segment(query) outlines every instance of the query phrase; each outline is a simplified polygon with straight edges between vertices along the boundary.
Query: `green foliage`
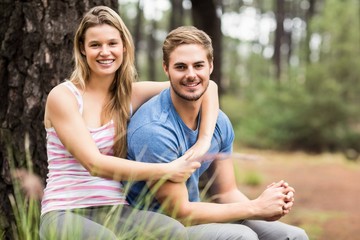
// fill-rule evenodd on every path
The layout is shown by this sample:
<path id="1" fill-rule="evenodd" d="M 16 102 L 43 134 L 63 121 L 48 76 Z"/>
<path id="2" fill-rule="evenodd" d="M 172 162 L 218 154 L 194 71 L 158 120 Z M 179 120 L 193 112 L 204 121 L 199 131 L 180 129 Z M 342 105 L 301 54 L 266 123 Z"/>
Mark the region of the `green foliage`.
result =
<path id="1" fill-rule="evenodd" d="M 321 14 L 316 15 L 311 23 L 312 32 L 319 34 L 321 38 L 319 53 L 319 58 L 305 65 L 292 66 L 288 70 L 287 75 L 278 82 L 271 77 L 271 62 L 264 59 L 261 55 L 253 53 L 242 63 L 247 67 L 238 76 L 232 73 L 233 81 L 240 84 L 228 84 L 231 88 L 227 96 L 222 99 L 222 107 L 232 120 L 236 134 L 236 141 L 241 144 L 259 148 L 269 148 L 289 150 L 294 149 L 300 149 L 312 151 L 337 150 L 354 150 L 360 153 L 360 113 L 358 105 L 360 101 L 360 36 L 359 1 L 355 0 L 338 1 L 334 0 L 325 1 Z M 306 49 L 299 49 L 298 55 Z M 235 61 L 231 60 L 234 64 L 240 64 Z"/>
<path id="2" fill-rule="evenodd" d="M 40 208 L 38 200 L 28 196 L 25 196 L 20 183 L 19 179 L 11 174 L 12 178 L 13 188 L 13 194 L 9 194 L 9 198 L 11 205 L 15 221 L 10 223 L 12 228 L 14 239 L 33 240 L 39 238 Z M 29 142 L 29 135 L 25 133 L 25 138 L 26 164 L 29 172 L 33 172 L 32 165 L 32 161 L 30 157 Z M 13 159 L 14 159 L 12 152 L 8 146 L 8 148 L 10 167 L 11 172 L 14 172 L 16 169 Z"/>
<path id="3" fill-rule="evenodd" d="M 245 173 L 244 180 L 243 179 L 245 185 L 252 186 L 259 186 L 263 181 L 262 175 L 259 172 L 255 171 L 249 171 Z"/>
<path id="4" fill-rule="evenodd" d="M 286 150 L 293 149 L 301 149 L 313 151 L 331 150 L 341 145 L 341 141 L 345 134 L 348 130 L 344 122 L 347 118 L 349 112 L 346 103 L 342 100 L 339 87 L 336 82 L 329 80 L 320 82 L 311 88 L 305 84 L 294 82 L 285 83 L 278 85 L 274 81 L 262 82 L 258 84 L 252 84 L 247 87 L 242 100 L 234 103 L 228 102 L 229 97 L 223 99 L 222 105 L 230 117 L 235 129 L 237 135 L 236 139 L 241 144 L 258 148 L 269 148 Z"/>
<path id="5" fill-rule="evenodd" d="M 18 183 L 14 183 L 15 196 L 11 195 L 9 196 L 15 218 L 15 223 L 12 223 L 13 232 L 15 239 L 33 240 L 39 238 L 38 232 L 39 228 L 40 217 L 39 204 L 38 200 L 34 199 L 26 199 L 22 193 L 21 195 L 21 190 Z"/>
<path id="6" fill-rule="evenodd" d="M 38 200 L 25 197 L 22 191 L 20 184 L 14 177 L 13 181 L 14 195 L 9 196 L 15 218 L 15 222 L 11 223 L 13 232 L 14 239 L 31 240 L 39 240 L 40 208 Z M 143 240 L 151 238 L 151 239 L 155 238 L 159 232 L 157 231 L 152 232 L 153 238 L 148 235 L 140 237 L 139 238 L 138 233 L 143 231 L 145 225 L 147 226 L 152 224 L 151 221 L 144 222 L 130 230 L 126 230 L 128 221 L 123 224 L 124 230 L 121 234 L 121 239 L 135 239 Z M 120 215 L 122 207 L 115 206 L 110 209 L 106 216 L 104 216 L 104 224 L 107 228 L 112 229 L 116 228 L 115 224 L 119 222 L 117 219 Z M 78 224 L 74 222 L 74 231 L 70 234 L 74 234 L 70 238 L 76 239 L 81 238 L 82 233 L 84 230 L 80 222 Z M 153 196 L 151 194 L 144 196 L 145 192 L 140 196 L 144 197 L 146 204 L 144 209 L 146 210 Z M 52 240 L 57 240 L 55 235 L 49 239 Z M 131 220 L 131 213 L 128 219 Z M 64 238 L 68 239 L 68 236 L 64 236 Z M 129 184 L 126 188 L 128 191 Z M 138 210 L 134 210 L 133 214 Z M 159 185 L 164 182 L 157 184 Z"/>
<path id="7" fill-rule="evenodd" d="M 359 118 L 359 112 L 357 106 L 360 101 L 360 86 L 359 82 L 360 78 L 360 18 L 359 14 L 360 4 L 358 0 L 349 0 L 343 1 L 329 0 L 325 2 L 323 15 L 316 17 L 312 23 L 312 28 L 321 34 L 322 42 L 320 52 L 320 59 L 316 67 L 322 70 L 321 79 L 312 78 L 310 71 L 309 80 L 316 82 L 320 80 L 330 79 L 338 83 L 343 98 L 351 107 L 356 108 L 357 116 Z M 313 72 L 315 68 L 310 69 Z"/>

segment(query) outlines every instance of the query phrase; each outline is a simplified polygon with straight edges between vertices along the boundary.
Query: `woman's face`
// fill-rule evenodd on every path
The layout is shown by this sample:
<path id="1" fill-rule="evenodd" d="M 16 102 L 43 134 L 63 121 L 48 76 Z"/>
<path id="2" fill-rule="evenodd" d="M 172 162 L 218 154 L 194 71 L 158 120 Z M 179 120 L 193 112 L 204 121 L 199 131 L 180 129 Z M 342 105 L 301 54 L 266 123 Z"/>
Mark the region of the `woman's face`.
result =
<path id="1" fill-rule="evenodd" d="M 102 24 L 87 29 L 85 33 L 85 37 L 84 44 L 83 48 L 81 52 L 86 56 L 86 60 L 88 64 L 90 69 L 91 77 L 114 77 L 115 73 L 120 67 L 122 63 L 123 59 L 123 54 L 125 50 L 123 44 L 120 33 L 116 28 L 106 24 Z"/>

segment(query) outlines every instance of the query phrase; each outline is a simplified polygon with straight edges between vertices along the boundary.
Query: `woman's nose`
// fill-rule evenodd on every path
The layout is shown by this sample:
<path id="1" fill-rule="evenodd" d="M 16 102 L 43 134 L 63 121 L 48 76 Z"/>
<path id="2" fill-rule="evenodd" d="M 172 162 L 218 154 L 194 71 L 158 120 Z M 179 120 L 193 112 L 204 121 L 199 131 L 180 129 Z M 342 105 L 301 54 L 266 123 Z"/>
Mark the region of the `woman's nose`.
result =
<path id="1" fill-rule="evenodd" d="M 106 46 L 102 46 L 100 53 L 100 55 L 108 55 L 110 52 L 108 47 Z"/>

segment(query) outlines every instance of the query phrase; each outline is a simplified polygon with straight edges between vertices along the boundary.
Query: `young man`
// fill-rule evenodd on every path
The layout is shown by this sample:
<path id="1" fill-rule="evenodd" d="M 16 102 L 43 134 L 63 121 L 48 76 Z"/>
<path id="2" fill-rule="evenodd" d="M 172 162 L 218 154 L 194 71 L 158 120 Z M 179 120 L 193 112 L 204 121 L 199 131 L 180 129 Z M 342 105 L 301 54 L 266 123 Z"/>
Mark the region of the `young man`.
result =
<path id="1" fill-rule="evenodd" d="M 151 182 L 136 182 L 132 185 L 128 198 L 132 204 L 144 208 L 149 208 L 155 211 L 162 211 L 169 215 L 178 219 L 188 226 L 189 239 L 264 239 L 268 240 L 291 239 L 309 239 L 302 229 L 276 221 L 289 212 L 293 204 L 293 197 L 294 189 L 283 181 L 269 185 L 259 197 L 250 201 L 237 187 L 235 179 L 233 163 L 230 158 L 223 159 L 224 155 L 231 156 L 234 134 L 230 121 L 224 113 L 220 111 L 206 161 L 190 177 L 186 183 L 176 183 L 169 181 L 161 183 Z M 134 114 L 128 127 L 128 158 L 143 162 L 169 162 L 184 154 L 196 141 L 198 134 L 202 97 L 208 86 L 210 75 L 213 69 L 213 50 L 209 36 L 194 27 L 180 27 L 169 33 L 163 45 L 163 68 L 171 83 L 171 87 L 147 102 Z M 210 174 L 212 183 L 210 189 L 213 202 L 201 202 L 198 184 L 199 178 L 206 170 Z M 217 154 L 221 154 L 222 158 L 217 160 L 213 158 Z"/>

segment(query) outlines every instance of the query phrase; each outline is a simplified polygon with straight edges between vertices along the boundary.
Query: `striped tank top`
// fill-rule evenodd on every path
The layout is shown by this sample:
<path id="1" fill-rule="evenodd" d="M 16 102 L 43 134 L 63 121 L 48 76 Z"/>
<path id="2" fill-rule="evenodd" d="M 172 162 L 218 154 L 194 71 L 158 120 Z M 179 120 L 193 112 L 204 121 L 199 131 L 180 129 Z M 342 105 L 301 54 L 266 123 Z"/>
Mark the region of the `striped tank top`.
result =
<path id="1" fill-rule="evenodd" d="M 47 128 L 47 145 L 48 171 L 45 189 L 41 204 L 41 215 L 54 210 L 62 210 L 109 205 L 127 204 L 122 184 L 118 181 L 92 176 L 65 148 L 58 137 L 54 128 Z M 102 154 L 113 155 L 113 140 L 115 131 L 113 122 L 112 121 L 98 128 L 88 128 L 97 146 Z M 78 89 L 69 80 L 63 83 L 75 96 L 78 103 L 80 113 L 82 114 L 83 108 L 83 99 Z"/>

